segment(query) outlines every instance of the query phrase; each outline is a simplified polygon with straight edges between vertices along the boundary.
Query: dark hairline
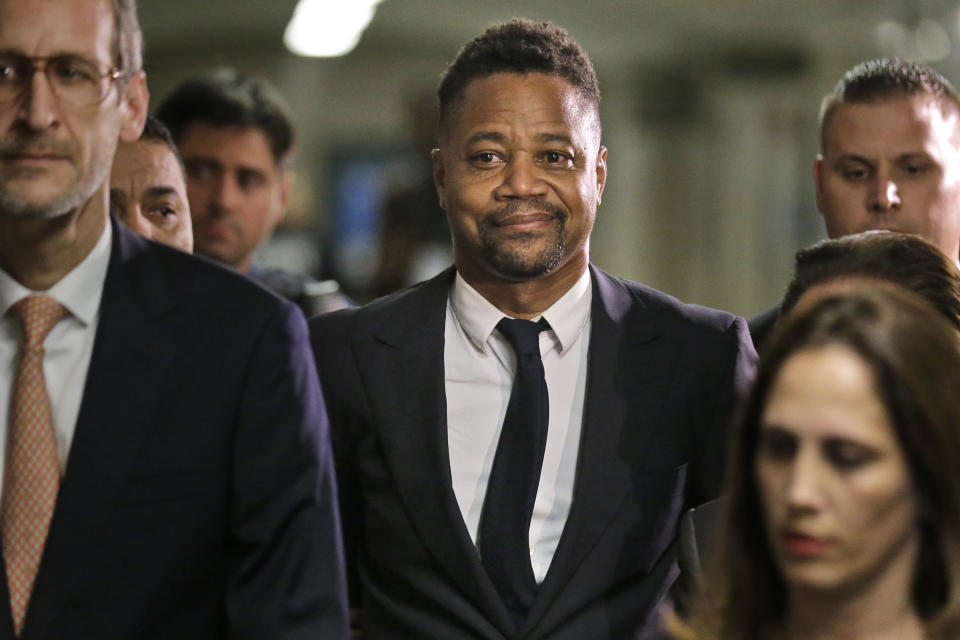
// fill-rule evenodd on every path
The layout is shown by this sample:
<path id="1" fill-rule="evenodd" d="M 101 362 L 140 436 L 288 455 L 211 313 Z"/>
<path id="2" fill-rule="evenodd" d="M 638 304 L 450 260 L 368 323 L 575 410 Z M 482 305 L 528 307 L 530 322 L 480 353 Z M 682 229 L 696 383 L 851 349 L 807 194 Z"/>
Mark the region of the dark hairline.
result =
<path id="1" fill-rule="evenodd" d="M 524 76 L 537 73 L 562 79 L 577 91 L 582 100 L 594 107 L 599 127 L 599 112 L 600 94 L 595 70 L 588 56 L 563 28 L 548 22 L 537 23 L 523 18 L 516 18 L 510 21 L 493 25 L 464 45 L 442 76 L 437 92 L 439 107 L 439 119 L 442 129 L 453 112 L 458 110 L 471 83 L 475 80 L 502 73 Z"/>

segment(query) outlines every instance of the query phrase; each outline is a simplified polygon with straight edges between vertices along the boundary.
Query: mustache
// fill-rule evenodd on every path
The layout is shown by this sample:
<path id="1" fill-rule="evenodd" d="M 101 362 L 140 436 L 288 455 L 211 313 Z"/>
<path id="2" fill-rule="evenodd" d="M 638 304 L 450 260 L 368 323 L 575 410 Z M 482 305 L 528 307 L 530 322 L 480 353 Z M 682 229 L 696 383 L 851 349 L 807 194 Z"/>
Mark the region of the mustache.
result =
<path id="1" fill-rule="evenodd" d="M 9 138 L 0 140 L 0 156 L 15 156 L 27 154 L 36 155 L 52 155 L 74 157 L 76 152 L 75 145 L 70 143 L 37 136 L 15 135 Z"/>
<path id="2" fill-rule="evenodd" d="M 539 199 L 519 200 L 511 201 L 502 207 L 488 212 L 484 219 L 487 224 L 494 225 L 498 225 L 511 216 L 520 213 L 535 213 L 533 212 L 545 213 L 552 216 L 562 223 L 567 219 L 568 215 L 565 209 L 557 205 L 549 203 L 544 200 Z"/>

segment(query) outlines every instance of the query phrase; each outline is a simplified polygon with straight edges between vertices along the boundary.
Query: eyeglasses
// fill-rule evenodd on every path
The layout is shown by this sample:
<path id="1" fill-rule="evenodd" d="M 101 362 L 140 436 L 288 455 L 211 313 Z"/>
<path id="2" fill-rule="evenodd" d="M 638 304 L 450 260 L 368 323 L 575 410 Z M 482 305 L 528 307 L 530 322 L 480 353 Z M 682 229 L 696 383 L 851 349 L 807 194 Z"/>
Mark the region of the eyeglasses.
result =
<path id="1" fill-rule="evenodd" d="M 19 101 L 31 85 L 34 74 L 38 71 L 43 71 L 50 87 L 57 99 L 70 106 L 79 108 L 97 105 L 105 99 L 113 83 L 124 74 L 114 67 L 103 73 L 96 62 L 77 55 L 63 55 L 44 57 L 32 57 L 9 53 L 0 53 L 0 105 L 5 105 Z"/>

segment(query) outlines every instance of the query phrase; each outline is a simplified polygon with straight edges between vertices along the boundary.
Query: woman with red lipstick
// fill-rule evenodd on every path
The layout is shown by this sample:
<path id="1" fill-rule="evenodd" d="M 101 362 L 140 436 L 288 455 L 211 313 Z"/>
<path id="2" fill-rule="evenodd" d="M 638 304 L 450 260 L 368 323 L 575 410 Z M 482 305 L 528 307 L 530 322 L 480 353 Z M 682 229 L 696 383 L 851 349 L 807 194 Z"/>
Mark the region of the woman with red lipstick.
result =
<path id="1" fill-rule="evenodd" d="M 675 637 L 687 640 L 952 640 L 960 638 L 960 351 L 957 332 L 927 302 L 892 284 L 866 280 L 814 288 L 777 328 L 767 344 L 754 389 L 745 406 L 732 451 L 720 537 L 699 598 L 693 601 L 687 621 L 675 625 Z"/>

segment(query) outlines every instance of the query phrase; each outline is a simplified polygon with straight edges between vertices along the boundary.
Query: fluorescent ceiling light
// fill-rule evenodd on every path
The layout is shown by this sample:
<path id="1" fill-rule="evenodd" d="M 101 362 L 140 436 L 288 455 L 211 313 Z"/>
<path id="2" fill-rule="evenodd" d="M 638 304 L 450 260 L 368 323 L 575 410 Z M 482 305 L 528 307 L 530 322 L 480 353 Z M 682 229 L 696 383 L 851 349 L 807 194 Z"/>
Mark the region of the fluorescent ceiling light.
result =
<path id="1" fill-rule="evenodd" d="M 373 18 L 377 6 L 383 0 L 299 0 L 284 34 L 284 44 L 289 50 L 297 55 L 314 57 L 333 57 L 347 54 L 356 46 L 363 32 Z"/>

